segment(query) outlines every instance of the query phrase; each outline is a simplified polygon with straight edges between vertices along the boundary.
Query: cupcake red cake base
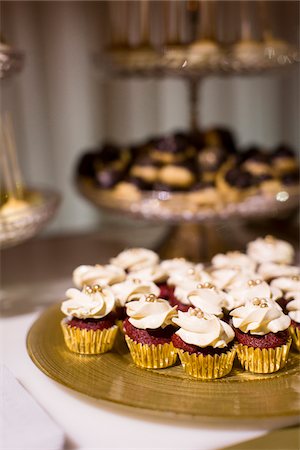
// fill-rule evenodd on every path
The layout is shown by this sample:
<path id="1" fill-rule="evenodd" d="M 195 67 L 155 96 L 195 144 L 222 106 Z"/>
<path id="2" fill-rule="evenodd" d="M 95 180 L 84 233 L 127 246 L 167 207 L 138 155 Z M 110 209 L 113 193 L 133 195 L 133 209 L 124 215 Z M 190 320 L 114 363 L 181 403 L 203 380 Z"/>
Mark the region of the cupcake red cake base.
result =
<path id="1" fill-rule="evenodd" d="M 173 296 L 174 292 L 174 287 L 172 286 L 170 286 L 165 283 L 160 283 L 162 284 L 158 284 L 158 285 L 160 289 L 160 295 L 159 293 L 160 298 L 162 298 L 168 300 Z"/>
<path id="2" fill-rule="evenodd" d="M 126 319 L 123 324 L 123 327 L 126 334 L 135 342 L 148 345 L 156 345 L 170 343 L 173 334 L 175 329 L 172 325 L 170 325 L 164 328 L 142 330 L 135 327 L 130 323 L 129 319 Z"/>
<path id="3" fill-rule="evenodd" d="M 300 323 L 296 322 L 292 320 L 291 321 L 290 327 L 291 326 L 300 330 Z"/>
<path id="4" fill-rule="evenodd" d="M 200 347 L 192 344 L 188 344 L 183 341 L 178 335 L 174 334 L 172 337 L 172 342 L 175 348 L 177 348 L 189 353 L 190 354 L 194 354 L 206 356 L 209 355 L 213 356 L 215 355 L 219 355 L 225 353 L 232 348 L 233 344 L 233 342 L 228 345 L 227 347 L 223 348 L 214 348 L 210 346 L 203 348 Z"/>
<path id="5" fill-rule="evenodd" d="M 173 295 L 169 297 L 169 302 L 172 307 L 177 306 L 177 310 L 184 312 L 187 312 L 191 306 L 192 305 L 186 305 L 181 302 Z"/>
<path id="6" fill-rule="evenodd" d="M 273 333 L 271 332 L 265 335 L 259 336 L 261 335 L 253 335 L 249 333 L 244 333 L 240 330 L 236 328 L 235 331 L 236 338 L 239 344 L 245 345 L 249 347 L 260 348 L 275 348 L 286 344 L 289 338 L 289 334 L 288 330 L 281 331 L 277 333 Z"/>
<path id="7" fill-rule="evenodd" d="M 115 324 L 115 318 L 113 315 L 109 315 L 102 319 L 95 319 L 91 318 L 85 319 L 80 319 L 73 317 L 69 319 L 66 319 L 66 324 L 69 326 L 84 329 L 97 331 L 95 330 L 102 330 L 110 328 L 114 326 Z"/>

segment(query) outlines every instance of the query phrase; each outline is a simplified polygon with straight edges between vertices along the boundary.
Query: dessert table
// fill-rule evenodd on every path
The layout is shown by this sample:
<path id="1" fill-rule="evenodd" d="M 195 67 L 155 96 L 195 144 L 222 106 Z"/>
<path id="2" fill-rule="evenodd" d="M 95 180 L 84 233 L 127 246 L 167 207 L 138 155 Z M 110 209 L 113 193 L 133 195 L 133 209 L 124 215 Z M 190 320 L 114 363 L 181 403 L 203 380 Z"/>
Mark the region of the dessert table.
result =
<path id="1" fill-rule="evenodd" d="M 42 310 L 50 305 L 63 299 L 65 290 L 71 285 L 71 272 L 78 264 L 104 262 L 110 257 L 129 245 L 145 245 L 145 228 L 137 229 L 135 233 L 131 233 L 131 241 L 128 243 L 128 233 L 109 227 L 98 232 L 84 235 L 73 234 L 39 238 L 13 248 L 2 250 L 1 311 L 1 350 L 2 362 L 12 373 L 27 391 L 52 419 L 63 432 L 65 443 L 63 448 L 68 449 L 108 448 L 117 449 L 163 449 L 167 448 L 204 450 L 234 448 L 270 448 L 255 444 L 244 447 L 241 443 L 267 435 L 271 444 L 272 436 L 271 430 L 297 424 L 298 417 L 277 418 L 255 421 L 240 421 L 236 423 L 203 419 L 184 419 L 176 416 L 164 417 L 135 409 L 98 400 L 94 400 L 56 383 L 40 372 L 30 359 L 26 350 L 26 336 L 29 329 Z M 274 439 L 280 442 L 280 432 L 285 433 L 286 448 L 297 448 L 297 433 L 294 427 L 275 432 Z M 151 235 L 146 233 L 149 241 L 147 245 L 151 245 Z M 45 443 L 44 448 L 55 449 Z M 32 432 L 37 432 L 33 423 Z M 288 447 L 294 441 L 296 446 Z M 3 409 L 2 414 L 8 413 Z"/>

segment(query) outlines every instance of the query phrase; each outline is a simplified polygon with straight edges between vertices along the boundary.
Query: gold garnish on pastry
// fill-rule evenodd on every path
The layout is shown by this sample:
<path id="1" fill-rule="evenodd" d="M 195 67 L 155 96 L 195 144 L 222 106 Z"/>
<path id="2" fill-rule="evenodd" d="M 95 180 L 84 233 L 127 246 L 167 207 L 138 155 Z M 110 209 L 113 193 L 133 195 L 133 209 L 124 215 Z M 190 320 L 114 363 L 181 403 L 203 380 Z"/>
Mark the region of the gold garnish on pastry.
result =
<path id="1" fill-rule="evenodd" d="M 254 280 L 249 280 L 248 282 L 248 286 L 250 287 L 261 284 L 262 282 L 262 280 L 258 279 Z"/>
<path id="2" fill-rule="evenodd" d="M 153 302 L 157 301 L 157 299 L 156 295 L 152 294 L 150 294 L 146 296 L 145 301 L 148 302 Z"/>
<path id="3" fill-rule="evenodd" d="M 84 290 L 85 293 L 88 294 L 92 294 L 93 292 L 93 288 L 89 285 L 85 285 Z"/>
<path id="4" fill-rule="evenodd" d="M 134 278 L 133 280 L 132 278 L 132 282 L 135 284 L 140 284 L 141 282 L 141 280 L 137 278 Z"/>
<path id="5" fill-rule="evenodd" d="M 101 286 L 97 284 L 96 284 L 92 286 L 92 292 L 95 293 L 102 292 L 102 286 Z"/>
<path id="6" fill-rule="evenodd" d="M 259 307 L 264 308 L 268 307 L 268 304 L 265 298 L 260 298 L 256 297 L 252 300 L 252 304 L 255 306 L 261 306 Z"/>
<path id="7" fill-rule="evenodd" d="M 189 310 L 188 311 L 190 316 L 194 316 L 198 318 L 203 318 L 204 316 L 204 315 L 203 311 L 199 308 L 189 308 Z"/>

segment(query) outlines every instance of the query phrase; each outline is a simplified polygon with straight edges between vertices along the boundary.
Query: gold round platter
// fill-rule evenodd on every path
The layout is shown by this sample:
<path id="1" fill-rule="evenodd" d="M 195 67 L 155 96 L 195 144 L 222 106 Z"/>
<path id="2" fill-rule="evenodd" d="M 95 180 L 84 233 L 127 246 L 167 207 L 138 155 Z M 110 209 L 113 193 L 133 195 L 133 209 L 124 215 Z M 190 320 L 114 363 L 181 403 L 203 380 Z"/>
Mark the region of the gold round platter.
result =
<path id="1" fill-rule="evenodd" d="M 138 368 L 133 364 L 123 336 L 119 333 L 114 350 L 106 354 L 95 356 L 80 355 L 70 352 L 65 345 L 60 325 L 63 316 L 60 310 L 60 305 L 53 305 L 42 314 L 32 326 L 27 337 L 27 348 L 29 355 L 38 368 L 52 379 L 76 391 L 95 398 L 165 415 L 175 414 L 187 417 L 199 417 L 213 419 L 233 419 L 274 418 L 299 415 L 299 355 L 291 352 L 285 369 L 270 375 L 257 375 L 243 372 L 236 361 L 231 374 L 219 380 L 209 381 L 200 381 L 187 377 L 180 365 L 160 370 L 146 370 Z"/>

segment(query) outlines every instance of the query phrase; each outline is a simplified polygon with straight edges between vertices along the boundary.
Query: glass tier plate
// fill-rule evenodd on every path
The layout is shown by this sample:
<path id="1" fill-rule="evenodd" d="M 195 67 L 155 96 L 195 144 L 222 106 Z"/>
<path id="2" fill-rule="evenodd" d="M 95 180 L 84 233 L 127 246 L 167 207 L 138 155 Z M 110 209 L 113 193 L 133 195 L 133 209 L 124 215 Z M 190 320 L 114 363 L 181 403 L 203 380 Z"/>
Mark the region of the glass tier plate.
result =
<path id="1" fill-rule="evenodd" d="M 283 68 L 288 68 L 294 65 L 300 60 L 300 55 L 298 49 L 291 45 L 287 44 L 282 48 L 277 48 L 271 44 L 261 46 L 259 52 L 247 50 L 240 56 L 236 54 L 230 49 L 220 47 L 220 51 L 210 55 L 201 52 L 196 50 L 192 54 L 189 48 L 181 45 L 172 45 L 159 52 L 152 48 L 146 46 L 133 49 L 124 47 L 111 49 L 104 54 L 94 55 L 94 62 L 99 71 L 103 73 L 107 72 L 113 75 L 122 77 L 131 76 L 151 77 L 170 76 L 191 78 L 195 78 L 212 75 L 253 75 L 276 70 Z"/>
<path id="2" fill-rule="evenodd" d="M 53 217 L 58 207 L 60 199 L 60 195 L 50 190 L 32 189 L 26 190 L 25 199 L 28 203 L 28 206 L 24 208 L 10 212 L 9 214 L 0 214 L 0 246 L 1 248 L 13 246 L 29 239 L 36 235 Z"/>
<path id="3" fill-rule="evenodd" d="M 0 79 L 8 78 L 15 73 L 20 72 L 23 67 L 24 63 L 24 56 L 21 52 L 13 50 L 9 47 L 6 49 L 0 49 Z"/>
<path id="4" fill-rule="evenodd" d="M 213 220 L 220 221 L 226 220 L 232 218 L 240 218 L 258 220 L 275 217 L 279 217 L 296 210 L 299 204 L 299 193 L 283 190 L 273 195 L 257 195 L 249 197 L 240 202 L 223 204 L 207 207 L 194 204 L 189 200 L 189 195 L 185 193 L 171 193 L 163 191 L 157 191 L 141 192 L 138 198 L 129 200 L 125 198 L 117 196 L 114 190 L 106 189 L 101 189 L 95 186 L 83 179 L 77 179 L 77 187 L 82 195 L 97 207 L 139 218 L 149 220 L 171 222 L 169 223 L 194 222 L 204 222 Z"/>

